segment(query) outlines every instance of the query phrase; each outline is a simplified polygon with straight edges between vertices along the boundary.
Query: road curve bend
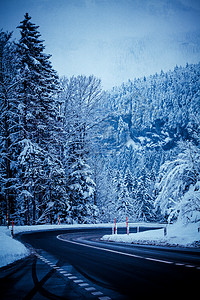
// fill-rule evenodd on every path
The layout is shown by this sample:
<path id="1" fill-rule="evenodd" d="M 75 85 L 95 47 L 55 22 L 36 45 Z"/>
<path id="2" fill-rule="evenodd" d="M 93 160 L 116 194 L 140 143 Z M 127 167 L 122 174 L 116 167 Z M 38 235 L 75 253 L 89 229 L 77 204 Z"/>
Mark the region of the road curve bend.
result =
<path id="1" fill-rule="evenodd" d="M 182 292 L 186 297 L 199 290 L 200 268 L 200 250 L 150 246 L 120 244 L 101 241 L 102 236 L 109 233 L 110 229 L 102 228 L 75 229 L 57 230 L 21 234 L 18 238 L 33 249 L 34 257 L 46 264 L 65 278 L 74 284 L 69 286 L 68 281 L 61 295 L 57 296 L 59 290 L 54 287 L 57 293 L 51 293 L 44 299 L 100 299 L 104 300 L 113 299 L 133 299 L 140 296 L 152 296 L 156 299 L 160 299 L 161 296 L 170 296 L 176 291 L 177 293 Z M 37 283 L 38 290 L 34 285 L 32 295 L 36 298 L 36 291 L 44 294 L 44 287 Z M 46 278 L 44 280 L 46 285 L 50 279 Z"/>

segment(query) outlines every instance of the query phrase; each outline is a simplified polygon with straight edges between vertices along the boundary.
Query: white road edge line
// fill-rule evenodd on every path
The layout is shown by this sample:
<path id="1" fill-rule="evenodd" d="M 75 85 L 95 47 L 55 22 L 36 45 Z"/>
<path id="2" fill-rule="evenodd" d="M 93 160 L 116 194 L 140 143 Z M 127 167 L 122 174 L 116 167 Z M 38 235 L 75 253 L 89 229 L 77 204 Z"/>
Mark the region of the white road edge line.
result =
<path id="1" fill-rule="evenodd" d="M 155 261 L 162 263 L 173 264 L 173 262 L 169 261 L 167 261 L 151 258 L 141 256 L 133 254 L 127 253 L 122 252 L 105 248 L 101 247 L 94 246 L 81 243 L 64 239 L 59 236 L 61 235 L 58 235 L 57 238 L 62 241 L 78 245 L 82 246 L 96 249 L 104 251 L 109 252 L 126 256 L 131 257 L 137 258 L 150 260 Z"/>
<path id="2" fill-rule="evenodd" d="M 173 262 L 169 261 L 161 260 L 147 257 L 144 258 L 147 260 L 148 260 L 157 262 L 169 264 L 173 264 Z"/>
<path id="3" fill-rule="evenodd" d="M 58 235 L 57 238 L 58 239 L 62 241 L 78 245 L 82 246 L 96 249 L 104 251 L 109 252 L 126 256 L 131 257 L 137 258 L 144 259 L 161 263 L 170 264 L 178 265 L 182 265 L 186 267 L 196 267 L 196 269 L 200 269 L 200 267 L 196 266 L 194 266 L 187 264 L 183 264 L 176 262 L 174 262 L 163 260 L 153 258 L 145 257 L 133 254 L 127 253 L 122 252 L 105 248 L 101 247 L 94 246 L 78 242 L 67 240 L 60 237 L 60 235 Z"/>

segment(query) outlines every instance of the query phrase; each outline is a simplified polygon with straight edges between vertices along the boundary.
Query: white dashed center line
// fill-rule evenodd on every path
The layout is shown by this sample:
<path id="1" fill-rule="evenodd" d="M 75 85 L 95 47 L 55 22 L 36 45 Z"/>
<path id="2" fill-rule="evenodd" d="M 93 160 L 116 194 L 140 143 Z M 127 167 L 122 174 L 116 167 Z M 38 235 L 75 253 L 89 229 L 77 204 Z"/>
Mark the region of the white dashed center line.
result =
<path id="1" fill-rule="evenodd" d="M 97 290 L 93 287 L 88 287 L 86 288 L 85 289 L 85 290 L 89 291 L 93 291 Z"/>

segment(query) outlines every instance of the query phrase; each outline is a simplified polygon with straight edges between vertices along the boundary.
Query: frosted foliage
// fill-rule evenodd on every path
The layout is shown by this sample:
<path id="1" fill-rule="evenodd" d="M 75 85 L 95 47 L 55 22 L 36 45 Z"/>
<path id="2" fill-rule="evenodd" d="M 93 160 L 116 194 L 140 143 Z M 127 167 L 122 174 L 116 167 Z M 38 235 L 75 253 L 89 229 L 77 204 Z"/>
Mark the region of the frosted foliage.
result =
<path id="1" fill-rule="evenodd" d="M 175 219 L 180 218 L 184 220 L 184 222 L 196 222 L 200 220 L 199 216 L 200 212 L 200 194 L 199 190 L 200 168 L 200 152 L 199 148 L 189 143 L 183 153 L 179 154 L 177 159 L 172 161 L 168 161 L 161 167 L 156 187 L 158 194 L 157 198 L 155 203 L 156 207 L 160 207 L 162 213 L 168 216 L 168 221 Z"/>
<path id="2" fill-rule="evenodd" d="M 196 184 L 190 186 L 189 190 L 185 193 L 182 199 L 181 212 L 181 218 L 182 218 L 184 222 L 200 222 L 200 181 L 197 181 Z"/>

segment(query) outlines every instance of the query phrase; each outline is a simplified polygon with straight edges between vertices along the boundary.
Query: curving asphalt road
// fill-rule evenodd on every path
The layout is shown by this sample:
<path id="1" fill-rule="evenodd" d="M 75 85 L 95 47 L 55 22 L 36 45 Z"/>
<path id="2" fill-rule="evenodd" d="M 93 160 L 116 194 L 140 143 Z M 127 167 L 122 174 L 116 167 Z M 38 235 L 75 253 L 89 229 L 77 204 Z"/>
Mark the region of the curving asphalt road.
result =
<path id="1" fill-rule="evenodd" d="M 110 233 L 110 229 L 101 228 L 97 229 L 89 229 L 57 230 L 23 234 L 17 237 L 32 248 L 32 255 L 27 259 L 13 265 L 12 270 L 5 268 L 0 272 L 1 284 L 1 291 L 2 299 L 96 299 L 104 300 L 115 299 L 133 299 L 144 296 L 152 297 L 157 300 L 164 296 L 168 296 L 172 297 L 175 293 L 191 297 L 194 292 L 198 292 L 200 279 L 200 249 L 192 249 L 120 244 L 103 242 L 100 239 L 102 235 Z"/>

